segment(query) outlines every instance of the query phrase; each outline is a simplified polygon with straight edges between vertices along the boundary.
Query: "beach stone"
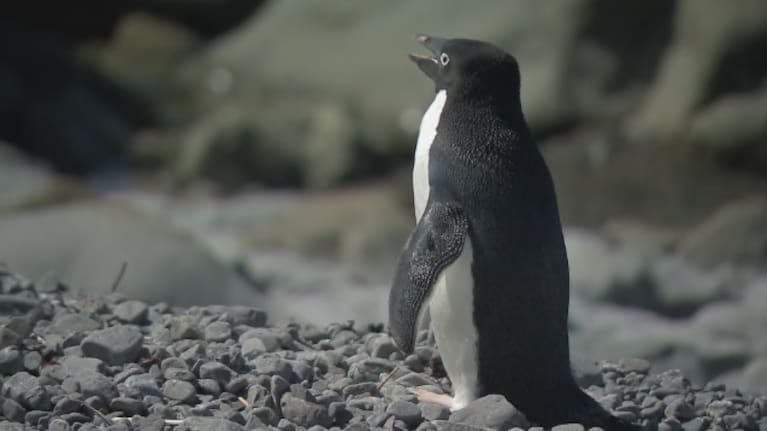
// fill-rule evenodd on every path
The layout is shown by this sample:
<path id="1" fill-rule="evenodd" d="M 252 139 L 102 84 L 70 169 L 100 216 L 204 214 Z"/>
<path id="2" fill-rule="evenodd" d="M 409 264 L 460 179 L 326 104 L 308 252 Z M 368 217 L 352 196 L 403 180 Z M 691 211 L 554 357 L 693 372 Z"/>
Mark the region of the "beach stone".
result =
<path id="1" fill-rule="evenodd" d="M 135 326 L 119 325 L 92 332 L 83 341 L 80 346 L 85 356 L 99 358 L 109 365 L 120 365 L 134 361 L 138 358 L 143 342 L 143 336 L 139 329 Z"/>
<path id="2" fill-rule="evenodd" d="M 214 361 L 208 362 L 201 365 L 199 371 L 199 375 L 201 379 L 211 379 L 217 381 L 222 388 L 228 383 L 235 374 L 233 370 L 222 363 Z"/>
<path id="3" fill-rule="evenodd" d="M 231 326 L 228 322 L 222 321 L 218 321 L 211 323 L 205 327 L 204 336 L 205 340 L 211 342 L 221 342 L 225 341 L 230 338 L 231 338 L 232 334 Z"/>
<path id="4" fill-rule="evenodd" d="M 49 410 L 51 405 L 49 396 L 45 390 L 40 384 L 37 378 L 26 372 L 18 372 L 4 381 L 2 387 L 2 395 L 6 397 L 14 400 L 26 408 L 32 410 Z"/>
<path id="5" fill-rule="evenodd" d="M 105 376 L 97 372 L 83 372 L 72 376 L 72 378 L 78 385 L 80 391 L 85 398 L 93 396 L 97 396 L 106 403 L 108 403 L 114 398 L 118 396 L 118 392 L 111 378 Z"/>
<path id="6" fill-rule="evenodd" d="M 2 402 L 2 412 L 3 416 L 8 419 L 15 422 L 23 422 L 25 418 L 26 411 L 22 405 L 14 400 L 9 398 L 5 398 Z"/>
<path id="7" fill-rule="evenodd" d="M 83 313 L 67 313 L 65 314 L 61 314 L 54 319 L 52 323 L 46 330 L 47 333 L 54 334 L 66 335 L 77 332 L 89 332 L 101 328 L 101 324 Z"/>
<path id="8" fill-rule="evenodd" d="M 144 302 L 133 300 L 127 300 L 115 306 L 113 310 L 113 313 L 118 320 L 124 323 L 133 324 L 141 324 L 146 321 L 148 314 L 148 305 Z"/>
<path id="9" fill-rule="evenodd" d="M 332 420 L 329 415 L 326 407 L 319 404 L 303 400 L 289 393 L 285 393 L 282 397 L 280 404 L 281 411 L 285 418 L 298 425 L 306 427 L 317 425 L 328 427 L 332 424 Z"/>
<path id="10" fill-rule="evenodd" d="M 0 350 L 0 374 L 5 375 L 9 375 L 14 374 L 23 368 L 23 358 L 17 347 L 10 346 L 12 347 L 6 347 Z"/>
<path id="11" fill-rule="evenodd" d="M 253 364 L 257 373 L 259 374 L 274 375 L 278 375 L 284 379 L 289 380 L 292 372 L 290 364 L 276 355 L 268 354 L 263 354 L 253 360 Z"/>
<path id="12" fill-rule="evenodd" d="M 409 427 L 416 427 L 423 419 L 421 409 L 416 404 L 406 401 L 396 400 L 389 404 L 386 410 L 386 413 L 402 421 Z"/>
<path id="13" fill-rule="evenodd" d="M 190 431 L 245 431 L 245 429 L 242 425 L 223 418 L 211 417 L 201 417 L 197 416 L 195 417 L 191 417 L 184 419 L 183 425 Z"/>
<path id="14" fill-rule="evenodd" d="M 506 400 L 503 396 L 497 395 L 488 395 L 472 402 L 462 409 L 454 412 L 450 415 L 450 421 L 478 427 L 484 427 L 498 429 L 507 429 L 515 426 L 524 427 L 529 426 L 525 416 Z"/>
<path id="15" fill-rule="evenodd" d="M 147 409 L 145 405 L 141 401 L 132 398 L 124 397 L 116 397 L 111 400 L 109 405 L 110 411 L 121 411 L 127 416 L 142 415 L 146 415 Z"/>
<path id="16" fill-rule="evenodd" d="M 197 394 L 193 385 L 188 382 L 180 380 L 168 380 L 163 384 L 162 391 L 163 395 L 172 400 L 190 404 L 197 399 Z"/>
<path id="17" fill-rule="evenodd" d="M 424 419 L 429 421 L 442 420 L 446 420 L 450 417 L 450 412 L 448 408 L 440 404 L 428 402 L 424 402 L 419 404 Z"/>

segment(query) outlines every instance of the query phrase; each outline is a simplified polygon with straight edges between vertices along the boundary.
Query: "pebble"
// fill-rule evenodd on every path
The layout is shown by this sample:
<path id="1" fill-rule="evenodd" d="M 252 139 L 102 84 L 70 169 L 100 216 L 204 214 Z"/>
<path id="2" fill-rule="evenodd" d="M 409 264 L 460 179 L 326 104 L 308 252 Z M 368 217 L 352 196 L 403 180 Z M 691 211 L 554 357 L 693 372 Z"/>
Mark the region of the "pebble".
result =
<path id="1" fill-rule="evenodd" d="M 515 426 L 526 427 L 529 425 L 524 415 L 520 412 L 501 395 L 489 395 L 475 400 L 462 409 L 454 412 L 450 416 L 449 421 L 480 427 L 484 427 L 498 429 L 507 429 Z"/>
<path id="2" fill-rule="evenodd" d="M 145 322 L 147 318 L 149 309 L 148 305 L 140 301 L 131 300 L 127 300 L 116 305 L 113 310 L 113 313 L 118 320 L 124 323 L 133 324 L 141 324 Z"/>
<path id="3" fill-rule="evenodd" d="M 178 380 L 168 380 L 163 384 L 162 389 L 163 395 L 172 400 L 190 404 L 197 399 L 197 393 L 194 385 L 186 381 Z"/>
<path id="4" fill-rule="evenodd" d="M 409 427 L 415 427 L 423 420 L 421 409 L 416 404 L 406 401 L 394 400 L 396 401 L 391 402 L 386 409 L 386 413 L 402 421 Z"/>
<path id="5" fill-rule="evenodd" d="M 14 400 L 9 398 L 5 398 L 2 402 L 2 412 L 4 417 L 12 421 L 19 422 L 23 422 L 25 418 L 26 410 L 22 405 Z"/>
<path id="6" fill-rule="evenodd" d="M 0 374 L 5 375 L 10 375 L 14 374 L 22 369 L 24 364 L 22 355 L 15 346 L 9 346 L 0 350 Z"/>
<path id="7" fill-rule="evenodd" d="M 204 333 L 204 337 L 206 341 L 211 342 L 223 342 L 232 337 L 232 331 L 231 326 L 228 322 L 224 321 L 217 321 L 209 324 L 205 327 Z"/>
<path id="8" fill-rule="evenodd" d="M 439 420 L 445 420 L 449 418 L 450 412 L 448 408 L 440 404 L 433 403 L 429 402 L 424 402 L 419 405 L 422 413 L 423 418 L 430 421 Z"/>
<path id="9" fill-rule="evenodd" d="M 36 377 L 26 372 L 22 371 L 15 374 L 4 381 L 2 387 L 2 395 L 6 397 L 14 400 L 26 408 L 33 410 L 50 410 L 51 405 L 49 396 Z"/>
<path id="10" fill-rule="evenodd" d="M 141 401 L 132 398 L 124 397 L 116 397 L 111 400 L 109 406 L 110 410 L 115 411 L 121 411 L 127 416 L 141 415 L 145 415 L 147 410 L 145 405 Z"/>
<path id="11" fill-rule="evenodd" d="M 84 339 L 80 346 L 84 356 L 99 358 L 109 365 L 122 365 L 136 360 L 140 353 L 143 342 L 143 336 L 138 328 L 132 325 L 118 325 L 93 332 Z"/>

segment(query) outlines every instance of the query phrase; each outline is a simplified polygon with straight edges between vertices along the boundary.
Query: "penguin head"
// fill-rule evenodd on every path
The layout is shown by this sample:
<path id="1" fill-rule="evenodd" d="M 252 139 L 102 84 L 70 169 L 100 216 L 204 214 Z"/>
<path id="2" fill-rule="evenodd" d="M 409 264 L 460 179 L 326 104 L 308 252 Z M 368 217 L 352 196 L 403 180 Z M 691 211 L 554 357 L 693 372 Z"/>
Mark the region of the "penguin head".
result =
<path id="1" fill-rule="evenodd" d="M 492 92 L 501 89 L 510 90 L 518 96 L 519 92 L 520 79 L 519 68 L 516 60 L 512 55 L 489 43 L 470 39 L 446 39 L 420 34 L 415 38 L 430 51 L 432 55 L 428 56 L 409 54 L 410 59 L 435 83 L 436 91 L 445 90 L 450 93 L 454 90 L 470 90 L 474 92 L 484 90 Z"/>

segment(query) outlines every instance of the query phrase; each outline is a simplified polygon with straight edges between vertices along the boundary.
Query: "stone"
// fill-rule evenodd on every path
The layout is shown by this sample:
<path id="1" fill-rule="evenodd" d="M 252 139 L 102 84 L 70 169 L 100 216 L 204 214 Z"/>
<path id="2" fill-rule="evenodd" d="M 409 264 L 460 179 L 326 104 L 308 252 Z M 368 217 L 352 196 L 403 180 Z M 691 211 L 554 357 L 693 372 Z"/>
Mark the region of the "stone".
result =
<path id="1" fill-rule="evenodd" d="M 189 431 L 245 431 L 245 428 L 240 424 L 222 418 L 212 417 L 191 417 L 184 419 L 183 424 Z"/>
<path id="2" fill-rule="evenodd" d="M 146 415 L 147 411 L 146 406 L 139 400 L 126 397 L 116 397 L 111 400 L 109 404 L 110 411 L 121 411 L 127 416 L 141 415 L 142 416 Z"/>
<path id="3" fill-rule="evenodd" d="M 258 374 L 277 375 L 287 380 L 291 377 L 292 371 L 289 363 L 277 356 L 269 354 L 264 354 L 257 357 L 252 361 L 256 371 Z"/>
<path id="4" fill-rule="evenodd" d="M 585 427 L 580 424 L 573 423 L 569 424 L 563 424 L 557 425 L 551 428 L 551 431 L 586 431 Z"/>
<path id="5" fill-rule="evenodd" d="M 106 364 L 101 359 L 95 358 L 71 356 L 66 356 L 58 360 L 66 376 L 72 376 L 87 372 L 104 373 L 108 372 Z"/>
<path id="6" fill-rule="evenodd" d="M 422 417 L 426 420 L 430 421 L 441 420 L 447 420 L 450 415 L 450 410 L 446 407 L 440 404 L 428 402 L 418 404 L 422 413 Z"/>
<path id="7" fill-rule="evenodd" d="M 203 379 L 211 379 L 217 381 L 221 386 L 225 386 L 231 379 L 233 375 L 235 375 L 234 371 L 225 365 L 219 362 L 211 361 L 212 362 L 207 362 L 201 365 L 199 369 L 199 376 Z"/>
<path id="8" fill-rule="evenodd" d="M 148 314 L 148 305 L 144 302 L 133 300 L 127 300 L 114 307 L 113 313 L 120 322 L 131 324 L 141 324 L 146 321 Z"/>
<path id="9" fill-rule="evenodd" d="M 5 398 L 2 402 L 2 412 L 4 417 L 12 421 L 17 422 L 24 422 L 26 411 L 22 405 L 14 400 L 9 398 Z"/>
<path id="10" fill-rule="evenodd" d="M 692 419 L 695 415 L 695 410 L 691 405 L 680 399 L 676 399 L 667 405 L 665 411 L 665 415 L 670 418 L 675 418 L 681 422 L 686 421 Z"/>
<path id="11" fill-rule="evenodd" d="M 84 355 L 97 358 L 102 360 L 109 365 L 122 365 L 126 363 L 133 362 L 138 359 L 143 343 L 143 335 L 136 326 L 121 325 L 115 326 L 92 332 L 82 342 L 80 346 Z"/>
<path id="12" fill-rule="evenodd" d="M 478 427 L 484 427 L 496 429 L 507 429 L 516 426 L 525 428 L 529 425 L 524 415 L 508 402 L 503 396 L 497 395 L 489 395 L 475 400 L 465 407 L 452 413 L 449 419 L 450 421 Z"/>
<path id="13" fill-rule="evenodd" d="M 98 397 L 108 404 L 111 399 L 118 396 L 118 392 L 111 378 L 105 376 L 96 372 L 84 372 L 71 376 L 79 386 L 80 391 L 84 397 L 98 396 Z"/>
<path id="14" fill-rule="evenodd" d="M 397 419 L 401 420 L 409 427 L 416 427 L 423 419 L 421 409 L 416 404 L 406 401 L 395 400 L 387 406 L 386 413 L 393 416 Z"/>
<path id="15" fill-rule="evenodd" d="M 230 338 L 231 338 L 232 334 L 231 326 L 228 322 L 222 321 L 218 321 L 211 323 L 205 327 L 204 336 L 205 340 L 211 342 L 221 342 L 225 341 Z"/>
<path id="16" fill-rule="evenodd" d="M 217 381 L 212 379 L 199 379 L 197 382 L 198 388 L 199 386 L 200 393 L 211 395 L 218 398 L 222 391 L 221 387 Z"/>
<path id="17" fill-rule="evenodd" d="M 93 319 L 82 313 L 76 313 L 68 314 L 61 314 L 54 319 L 52 323 L 46 330 L 47 333 L 54 334 L 66 335 L 77 332 L 89 332 L 101 328 L 101 324 Z"/>
<path id="18" fill-rule="evenodd" d="M 162 387 L 162 391 L 163 395 L 172 400 L 188 404 L 192 403 L 197 399 L 197 395 L 195 387 L 191 383 L 180 380 L 167 380 Z"/>
<path id="19" fill-rule="evenodd" d="M 37 378 L 26 372 L 18 372 L 4 381 L 2 388 L 2 395 L 17 402 L 27 409 L 36 410 L 49 410 L 51 406 L 49 396 L 45 390 L 40 384 Z"/>
<path id="20" fill-rule="evenodd" d="M 282 396 L 280 403 L 281 411 L 285 418 L 298 425 L 306 427 L 317 425 L 328 427 L 332 424 L 332 420 L 328 413 L 328 409 L 324 406 L 298 398 L 289 393 L 287 393 Z"/>
<path id="21" fill-rule="evenodd" d="M 199 328 L 199 318 L 189 315 L 184 315 L 180 316 L 177 316 L 171 321 L 170 334 L 173 340 L 192 339 L 198 339 L 202 338 L 202 334 Z"/>
<path id="22" fill-rule="evenodd" d="M 23 358 L 17 347 L 10 346 L 12 347 L 6 347 L 0 350 L 0 375 L 11 375 L 21 370 L 23 366 Z"/>
<path id="23" fill-rule="evenodd" d="M 380 336 L 373 341 L 372 346 L 371 356 L 375 357 L 380 358 L 388 359 L 391 354 L 400 350 L 396 345 L 391 337 L 387 336 Z"/>

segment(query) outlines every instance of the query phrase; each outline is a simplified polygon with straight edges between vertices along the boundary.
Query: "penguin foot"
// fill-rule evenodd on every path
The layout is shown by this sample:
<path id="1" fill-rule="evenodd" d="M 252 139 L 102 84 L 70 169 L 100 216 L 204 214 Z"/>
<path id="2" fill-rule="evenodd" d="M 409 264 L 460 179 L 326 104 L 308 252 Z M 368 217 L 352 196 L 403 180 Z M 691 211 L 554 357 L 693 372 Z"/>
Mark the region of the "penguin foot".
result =
<path id="1" fill-rule="evenodd" d="M 439 394 L 423 389 L 416 388 L 411 390 L 412 392 L 416 394 L 419 401 L 424 402 L 429 402 L 437 404 L 442 405 L 448 408 L 452 411 L 455 403 L 453 398 L 448 395 L 444 394 Z"/>

